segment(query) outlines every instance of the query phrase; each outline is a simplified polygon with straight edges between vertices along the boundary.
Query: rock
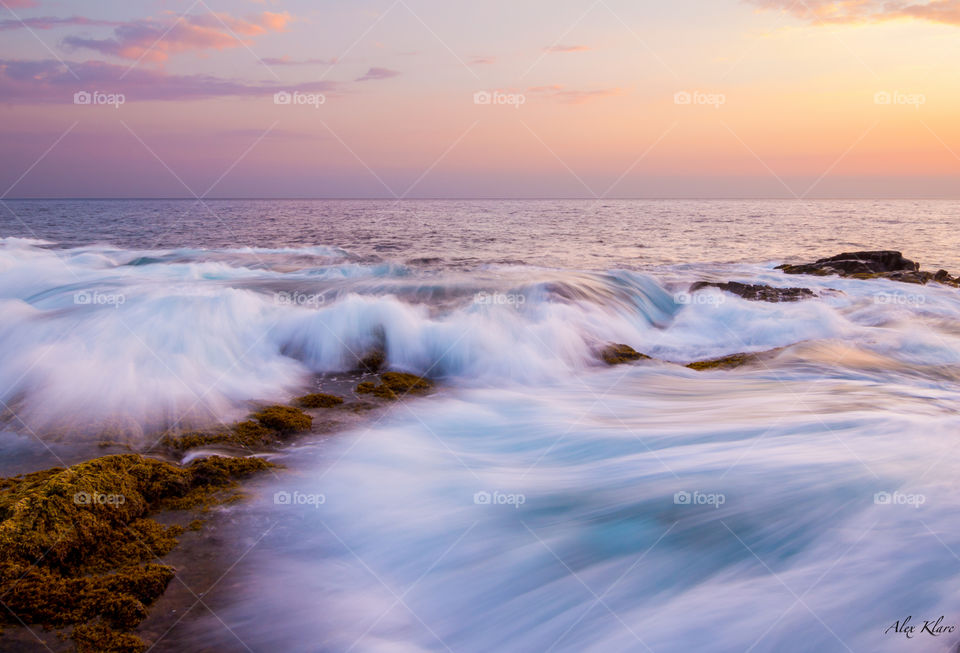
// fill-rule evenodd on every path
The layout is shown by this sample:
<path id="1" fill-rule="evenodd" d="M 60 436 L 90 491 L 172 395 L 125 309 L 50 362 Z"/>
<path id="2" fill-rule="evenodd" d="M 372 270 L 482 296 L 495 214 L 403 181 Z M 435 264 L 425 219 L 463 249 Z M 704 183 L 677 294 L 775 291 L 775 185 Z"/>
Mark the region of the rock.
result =
<path id="1" fill-rule="evenodd" d="M 371 394 L 386 399 L 397 399 L 406 394 L 421 394 L 433 388 L 434 384 L 427 379 L 412 374 L 399 372 L 386 372 L 380 376 L 380 384 L 368 381 L 359 383 L 355 390 L 359 394 Z"/>
<path id="2" fill-rule="evenodd" d="M 692 293 L 707 287 L 714 287 L 726 292 L 730 292 L 748 300 L 754 301 L 777 302 L 792 302 L 817 297 L 816 293 L 807 288 L 794 287 L 790 288 L 779 288 L 763 285 L 755 285 L 732 282 L 721 283 L 717 282 L 697 282 L 692 285 L 688 291 Z"/>
<path id="3" fill-rule="evenodd" d="M 843 253 L 831 257 L 820 259 L 811 264 L 793 265 L 786 264 L 777 267 L 787 274 L 805 274 L 822 275 L 837 274 L 841 276 L 851 276 L 855 274 L 875 274 L 895 272 L 919 272 L 919 264 L 903 257 L 902 252 L 890 250 L 866 251 Z"/>
<path id="4" fill-rule="evenodd" d="M 363 356 L 358 362 L 357 371 L 376 373 L 382 369 L 386 362 L 386 353 L 381 349 L 374 349 Z"/>
<path id="5" fill-rule="evenodd" d="M 344 399 L 338 396 L 322 393 L 313 393 L 297 398 L 298 405 L 305 408 L 327 408 L 339 405 L 344 403 Z"/>
<path id="6" fill-rule="evenodd" d="M 779 347 L 771 350 L 753 353 L 738 353 L 718 358 L 695 362 L 687 364 L 686 367 L 697 371 L 720 369 L 731 369 L 754 363 L 759 363 L 772 358 L 784 349 L 784 347 Z"/>
<path id="7" fill-rule="evenodd" d="M 701 371 L 715 369 L 728 369 L 742 366 L 754 360 L 756 358 L 749 354 L 744 354 L 740 353 L 712 360 L 694 362 L 685 366 L 691 369 Z"/>
<path id="8" fill-rule="evenodd" d="M 271 468 L 273 464 L 258 458 L 231 458 L 219 456 L 198 460 L 184 467 L 132 454 L 101 457 L 66 469 L 56 468 L 0 480 L 0 588 L 6 613 L 0 617 L 0 626 L 36 624 L 45 628 L 73 629 L 62 634 L 73 637 L 77 652 L 144 651 L 147 646 L 132 632 L 147 615 L 147 609 L 161 596 L 177 570 L 158 560 L 175 548 L 184 528 L 152 518 L 155 513 L 223 502 L 222 493 L 236 486 L 237 479 Z"/>
<path id="9" fill-rule="evenodd" d="M 635 350 L 630 346 L 623 344 L 610 344 L 603 349 L 600 353 L 601 359 L 607 364 L 612 366 L 640 360 L 648 360 L 652 358 Z"/>
<path id="10" fill-rule="evenodd" d="M 281 405 L 273 405 L 262 409 L 251 416 L 267 428 L 272 429 L 282 434 L 287 434 L 300 431 L 308 431 L 312 425 L 312 417 L 293 407 Z"/>

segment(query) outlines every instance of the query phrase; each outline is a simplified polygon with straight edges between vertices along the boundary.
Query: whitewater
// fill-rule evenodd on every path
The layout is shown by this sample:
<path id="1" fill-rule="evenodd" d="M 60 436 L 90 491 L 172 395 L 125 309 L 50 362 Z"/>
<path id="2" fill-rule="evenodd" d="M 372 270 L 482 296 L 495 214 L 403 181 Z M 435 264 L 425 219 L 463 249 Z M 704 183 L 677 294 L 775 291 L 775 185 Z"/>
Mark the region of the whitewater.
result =
<path id="1" fill-rule="evenodd" d="M 349 651 L 952 651 L 960 639 L 960 502 L 954 454 L 960 422 L 960 291 L 952 287 L 783 274 L 774 268 L 786 255 L 738 255 L 729 259 L 565 265 L 508 252 L 457 265 L 432 250 L 417 258 L 381 251 L 378 257 L 348 242 L 156 247 L 151 243 L 62 242 L 49 232 L 0 238 L 0 399 L 5 407 L 0 455 L 4 474 L 43 468 L 52 454 L 82 459 L 106 439 L 144 450 L 165 428 L 208 425 L 242 418 L 254 402 L 282 401 L 345 376 L 364 352 L 382 347 L 391 368 L 433 377 L 439 389 L 428 397 L 404 401 L 344 432 L 306 437 L 276 457 L 288 471 L 254 484 L 252 502 L 231 506 L 226 550 L 232 581 L 207 598 L 212 611 L 188 620 L 155 650 L 176 650 L 187 642 L 220 650 Z M 748 301 L 713 288 L 689 293 L 691 283 L 704 280 L 809 287 L 819 297 L 789 304 Z M 772 351 L 761 363 L 733 370 L 693 371 L 684 364 L 731 354 Z M 597 356 L 608 343 L 626 343 L 653 359 L 609 368 Z M 282 493 L 323 497 L 310 505 L 278 505 Z"/>

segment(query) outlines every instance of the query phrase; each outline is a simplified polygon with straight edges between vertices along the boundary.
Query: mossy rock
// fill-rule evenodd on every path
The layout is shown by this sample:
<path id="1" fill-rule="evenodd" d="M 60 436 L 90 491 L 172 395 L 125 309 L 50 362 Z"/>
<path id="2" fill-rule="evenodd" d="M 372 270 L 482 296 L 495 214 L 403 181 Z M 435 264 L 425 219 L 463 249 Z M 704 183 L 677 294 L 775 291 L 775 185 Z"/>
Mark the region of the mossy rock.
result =
<path id="1" fill-rule="evenodd" d="M 431 390 L 434 386 L 433 382 L 425 378 L 408 373 L 398 372 L 388 372 L 381 375 L 379 384 L 368 381 L 359 383 L 355 390 L 359 394 L 370 394 L 385 399 L 398 399 L 401 395 L 412 394 L 421 394 Z"/>
<path id="2" fill-rule="evenodd" d="M 176 572 L 172 567 L 154 562 L 175 547 L 183 530 L 180 526 L 166 526 L 148 517 L 151 512 L 170 507 L 196 505 L 235 485 L 236 479 L 273 466 L 262 459 L 216 457 L 198 460 L 185 468 L 131 453 L 102 457 L 67 468 L 56 468 L 0 480 L 0 594 L 7 609 L 0 615 L 0 624 L 34 624 L 58 628 L 74 627 L 73 636 L 78 651 L 140 651 L 143 643 L 129 632 L 147 616 L 147 609 L 164 591 Z"/>
<path id="3" fill-rule="evenodd" d="M 630 346 L 623 344 L 610 344 L 600 352 L 600 356 L 603 361 L 609 365 L 613 366 L 635 361 L 640 360 L 650 360 L 651 357 L 636 351 Z"/>
<path id="4" fill-rule="evenodd" d="M 375 373 L 380 371 L 386 365 L 386 355 L 384 351 L 380 349 L 376 349 L 369 352 L 359 359 L 356 370 L 358 371 Z"/>
<path id="5" fill-rule="evenodd" d="M 252 415 L 261 425 L 284 435 L 297 432 L 308 431 L 312 426 L 312 417 L 297 408 L 281 405 L 273 405 L 262 409 Z"/>
<path id="6" fill-rule="evenodd" d="M 128 633 L 119 632 L 101 623 L 79 625 L 73 632 L 73 639 L 76 646 L 77 653 L 142 653 L 147 648 L 143 641 L 137 637 Z"/>
<path id="7" fill-rule="evenodd" d="M 312 393 L 299 397 L 296 401 L 298 405 L 304 408 L 328 408 L 340 405 L 344 403 L 344 399 L 338 396 L 322 393 Z"/>
<path id="8" fill-rule="evenodd" d="M 685 366 L 689 368 L 698 371 L 717 369 L 729 369 L 739 367 L 747 364 L 756 360 L 756 356 L 751 354 L 735 354 L 728 356 L 712 360 L 694 362 Z"/>

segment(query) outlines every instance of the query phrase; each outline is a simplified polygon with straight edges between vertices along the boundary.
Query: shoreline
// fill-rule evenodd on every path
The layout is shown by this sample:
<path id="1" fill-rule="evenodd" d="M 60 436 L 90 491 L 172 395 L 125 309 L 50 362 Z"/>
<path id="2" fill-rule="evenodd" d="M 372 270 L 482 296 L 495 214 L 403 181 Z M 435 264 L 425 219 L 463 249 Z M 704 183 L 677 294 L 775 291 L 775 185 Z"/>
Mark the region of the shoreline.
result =
<path id="1" fill-rule="evenodd" d="M 166 638 L 180 624 L 189 624 L 206 610 L 205 595 L 215 589 L 223 591 L 231 566 L 218 555 L 244 532 L 231 516 L 230 503 L 244 500 L 244 488 L 253 490 L 267 482 L 265 473 L 285 474 L 284 468 L 272 465 L 273 460 L 286 457 L 299 444 L 313 444 L 336 434 L 378 422 L 395 402 L 434 392 L 434 382 L 415 375 L 383 369 L 387 356 L 378 350 L 361 357 L 356 372 L 315 378 L 317 392 L 294 399 L 289 404 L 261 405 L 247 420 L 220 428 L 172 433 L 140 453 L 131 453 L 129 446 L 116 451 L 116 442 L 100 448 L 100 455 L 80 460 L 69 468 L 131 456 L 163 465 L 166 472 L 184 472 L 205 461 L 222 458 L 238 461 L 264 461 L 248 474 L 241 468 L 213 484 L 185 487 L 181 494 L 158 494 L 145 509 L 122 524 L 128 530 L 134 518 L 158 523 L 175 542 L 168 551 L 134 561 L 138 570 L 155 563 L 173 570 L 159 594 L 143 605 L 145 613 L 133 627 L 94 633 L 109 638 L 126 634 L 141 639 L 142 647 L 124 636 L 105 644 L 93 638 L 88 643 L 70 642 L 70 627 L 58 627 L 58 621 L 4 626 L 0 642 L 5 651 L 35 650 L 38 636 L 50 650 L 107 651 L 139 651 L 155 646 L 157 651 L 177 650 L 176 637 Z M 926 285 L 927 281 L 955 287 L 958 281 L 948 274 L 920 273 L 918 264 L 900 257 L 894 269 L 870 269 L 866 256 L 851 261 L 843 255 L 784 270 L 785 274 L 839 275 L 869 283 L 870 278 Z M 593 352 L 598 366 L 642 363 L 673 364 L 697 371 L 725 370 L 763 362 L 794 345 L 755 352 L 734 354 L 684 364 L 654 359 L 627 344 L 607 343 Z M 700 281 L 690 287 L 690 294 L 706 287 L 735 294 L 747 300 L 777 303 L 812 300 L 818 296 L 800 289 Z M 43 469 L 0 480 L 0 497 L 25 487 L 25 477 L 53 473 L 57 470 Z M 66 580 L 88 576 L 82 554 L 73 572 L 60 570 Z M 75 627 L 101 623 L 100 617 L 76 620 Z M 127 561 L 106 572 L 108 577 L 119 569 L 133 569 Z M 9 592 L 17 588 L 32 566 L 22 576 L 5 589 Z M 885 255 L 879 267 L 888 267 L 888 252 L 876 252 Z M 10 517 L 12 507 L 4 505 L 4 522 Z M 23 497 L 30 498 L 34 488 L 28 487 Z M 43 567 L 46 551 L 35 564 Z"/>

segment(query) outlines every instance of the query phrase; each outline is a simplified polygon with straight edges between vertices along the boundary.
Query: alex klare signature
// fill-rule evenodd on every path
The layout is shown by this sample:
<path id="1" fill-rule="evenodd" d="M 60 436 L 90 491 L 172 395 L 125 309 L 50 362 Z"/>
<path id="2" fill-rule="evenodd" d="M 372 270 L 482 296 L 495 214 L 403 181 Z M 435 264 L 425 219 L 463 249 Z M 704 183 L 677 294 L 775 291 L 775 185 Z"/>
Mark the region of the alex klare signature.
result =
<path id="1" fill-rule="evenodd" d="M 904 635 L 907 639 L 911 639 L 918 635 L 923 635 L 936 637 L 947 634 L 954 633 L 957 629 L 956 625 L 943 623 L 945 618 L 941 616 L 935 620 L 914 621 L 912 615 L 893 622 L 884 632 L 884 634 L 899 634 Z"/>

